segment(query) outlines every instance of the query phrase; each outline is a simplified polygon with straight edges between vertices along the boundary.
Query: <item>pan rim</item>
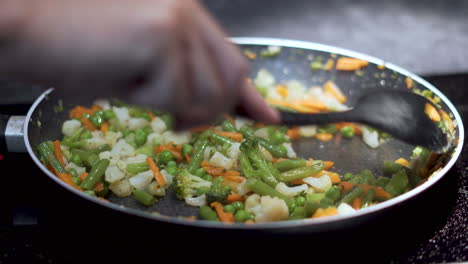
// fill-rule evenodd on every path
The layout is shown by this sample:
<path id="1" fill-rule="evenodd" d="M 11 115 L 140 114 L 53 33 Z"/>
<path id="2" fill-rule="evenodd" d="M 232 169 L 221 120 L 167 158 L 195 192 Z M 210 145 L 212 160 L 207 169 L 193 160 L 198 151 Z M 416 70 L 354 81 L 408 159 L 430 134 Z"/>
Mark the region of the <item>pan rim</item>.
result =
<path id="1" fill-rule="evenodd" d="M 464 141 L 464 128 L 462 120 L 457 110 L 450 100 L 440 91 L 436 87 L 417 75 L 403 68 L 378 58 L 362 53 L 338 47 L 318 43 L 295 40 L 274 38 L 252 37 L 233 37 L 229 39 L 235 44 L 243 45 L 279 46 L 289 48 L 296 48 L 321 51 L 362 59 L 378 65 L 382 65 L 403 75 L 408 76 L 436 94 L 445 103 L 452 113 L 457 123 L 458 135 L 458 142 L 452 156 L 448 162 L 443 168 L 424 183 L 401 195 L 376 205 L 359 210 L 351 214 L 330 216 L 325 218 L 294 220 L 265 223 L 257 223 L 253 225 L 247 225 L 238 223 L 228 225 L 220 223 L 202 220 L 193 221 L 191 220 L 161 215 L 154 215 L 147 212 L 132 208 L 124 207 L 120 205 L 103 201 L 79 191 L 71 187 L 60 180 L 48 170 L 39 160 L 36 156 L 29 142 L 29 123 L 32 122 L 32 116 L 38 106 L 54 89 L 50 88 L 38 97 L 28 112 L 24 126 L 24 139 L 27 150 L 29 154 L 38 167 L 50 178 L 69 191 L 89 201 L 105 207 L 130 215 L 141 217 L 146 219 L 159 221 L 170 224 L 178 224 L 191 227 L 211 228 L 214 229 L 268 230 L 282 228 L 290 228 L 302 226 L 315 227 L 337 224 L 342 221 L 346 221 L 382 211 L 414 197 L 428 189 L 443 177 L 454 165 L 461 154 Z"/>

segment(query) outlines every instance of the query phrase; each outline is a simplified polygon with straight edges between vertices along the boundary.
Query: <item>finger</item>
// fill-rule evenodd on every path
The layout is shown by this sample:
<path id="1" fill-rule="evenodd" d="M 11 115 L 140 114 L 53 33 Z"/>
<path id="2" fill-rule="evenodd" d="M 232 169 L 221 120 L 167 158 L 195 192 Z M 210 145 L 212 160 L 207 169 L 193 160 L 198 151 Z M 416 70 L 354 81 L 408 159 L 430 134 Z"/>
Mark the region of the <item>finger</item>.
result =
<path id="1" fill-rule="evenodd" d="M 246 113 L 249 117 L 255 120 L 266 123 L 280 123 L 280 116 L 278 112 L 266 103 L 266 102 L 260 94 L 249 82 L 245 81 L 241 92 L 240 98 L 239 105 Z"/>

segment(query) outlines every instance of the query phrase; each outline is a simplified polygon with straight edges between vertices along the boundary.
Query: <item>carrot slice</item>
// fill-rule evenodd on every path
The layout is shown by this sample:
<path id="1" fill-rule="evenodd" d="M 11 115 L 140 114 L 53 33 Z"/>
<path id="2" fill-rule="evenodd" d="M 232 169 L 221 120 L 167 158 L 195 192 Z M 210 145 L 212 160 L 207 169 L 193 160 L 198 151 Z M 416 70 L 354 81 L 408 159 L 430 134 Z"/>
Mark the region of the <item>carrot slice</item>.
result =
<path id="1" fill-rule="evenodd" d="M 96 184 L 93 189 L 95 192 L 100 192 L 104 190 L 104 184 L 100 181 L 97 183 Z"/>
<path id="2" fill-rule="evenodd" d="M 324 90 L 329 93 L 336 99 L 341 103 L 345 103 L 347 100 L 347 98 L 333 81 L 327 81 L 324 85 Z"/>
<path id="3" fill-rule="evenodd" d="M 215 167 L 209 163 L 209 162 L 204 160 L 203 162 L 202 160 L 201 167 Z"/>
<path id="4" fill-rule="evenodd" d="M 409 161 L 403 158 L 400 158 L 398 159 L 394 162 L 403 166 L 407 166 L 409 165 Z"/>
<path id="5" fill-rule="evenodd" d="M 294 127 L 287 130 L 287 135 L 288 135 L 290 139 L 295 140 L 293 139 L 297 139 L 301 137 L 299 127 Z"/>
<path id="6" fill-rule="evenodd" d="M 57 159 L 62 166 L 65 166 L 65 164 L 64 160 L 63 155 L 60 144 L 60 141 L 56 140 L 53 142 L 54 146 L 54 153 Z"/>
<path id="7" fill-rule="evenodd" d="M 209 205 L 214 208 L 221 222 L 226 223 L 234 223 L 234 218 L 233 214 L 229 212 L 225 212 L 222 204 L 218 202 L 213 202 Z"/>
<path id="8" fill-rule="evenodd" d="M 86 179 L 88 175 L 88 173 L 87 172 L 83 172 L 83 173 L 79 175 L 80 180 L 82 181 Z"/>
<path id="9" fill-rule="evenodd" d="M 325 166 L 324 170 L 327 170 L 334 166 L 334 162 L 332 161 L 324 161 L 322 162 L 326 165 Z"/>
<path id="10" fill-rule="evenodd" d="M 77 185 L 72 179 L 72 175 L 71 174 L 63 173 L 58 173 L 57 176 L 64 182 L 74 188 L 78 190 L 82 191 L 82 188 Z"/>
<path id="11" fill-rule="evenodd" d="M 368 65 L 368 61 L 363 60 L 354 58 L 344 57 L 339 57 L 336 63 L 336 69 L 338 70 L 347 71 L 351 71 L 358 70 Z"/>
<path id="12" fill-rule="evenodd" d="M 329 141 L 333 138 L 333 134 L 329 133 L 318 133 L 314 136 L 319 140 L 324 141 L 324 142 Z"/>
<path id="13" fill-rule="evenodd" d="M 244 201 L 245 199 L 245 198 L 238 194 L 231 194 L 229 195 L 228 195 L 227 199 L 226 199 L 228 203 L 231 203 L 237 201 Z"/>
<path id="14" fill-rule="evenodd" d="M 434 106 L 429 103 L 425 103 L 425 112 L 429 117 L 429 118 L 435 122 L 439 122 L 441 119 L 441 117 L 439 113 Z"/>
<path id="15" fill-rule="evenodd" d="M 360 197 L 356 197 L 352 202 L 352 207 L 357 210 L 361 208 L 362 208 L 362 199 Z"/>
<path id="16" fill-rule="evenodd" d="M 159 169 L 154 161 L 151 157 L 148 157 L 146 160 L 147 164 L 149 165 L 150 169 L 153 173 L 153 175 L 155 179 L 161 187 L 165 186 L 166 185 L 166 181 L 163 175 L 161 174 Z M 157 188 L 157 185 L 155 185 L 155 188 Z"/>

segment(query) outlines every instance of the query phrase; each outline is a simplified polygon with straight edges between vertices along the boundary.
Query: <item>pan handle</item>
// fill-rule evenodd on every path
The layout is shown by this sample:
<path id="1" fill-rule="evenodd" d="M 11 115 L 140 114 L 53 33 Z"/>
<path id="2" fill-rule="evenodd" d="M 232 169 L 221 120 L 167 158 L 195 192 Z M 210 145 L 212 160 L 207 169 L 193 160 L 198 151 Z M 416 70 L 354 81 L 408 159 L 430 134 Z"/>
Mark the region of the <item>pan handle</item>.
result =
<path id="1" fill-rule="evenodd" d="M 15 152 L 27 152 L 26 146 L 24 140 L 24 130 L 25 116 L 16 116 L 0 115 L 0 151 Z"/>

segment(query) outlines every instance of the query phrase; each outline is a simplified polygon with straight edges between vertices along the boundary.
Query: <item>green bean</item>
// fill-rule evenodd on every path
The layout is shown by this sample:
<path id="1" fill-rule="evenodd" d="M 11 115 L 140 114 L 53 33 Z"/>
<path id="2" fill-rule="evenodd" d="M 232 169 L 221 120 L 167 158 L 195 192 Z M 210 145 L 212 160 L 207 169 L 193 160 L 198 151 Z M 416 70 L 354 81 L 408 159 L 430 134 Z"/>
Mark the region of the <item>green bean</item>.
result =
<path id="1" fill-rule="evenodd" d="M 92 151 L 94 153 L 98 154 L 105 151 L 109 151 L 111 150 L 111 146 L 108 144 L 104 144 L 99 146 L 95 149 L 90 151 Z"/>
<path id="2" fill-rule="evenodd" d="M 212 131 L 210 131 L 210 136 L 216 143 L 221 144 L 229 144 L 230 147 L 235 141 L 231 139 L 220 135 Z"/>
<path id="3" fill-rule="evenodd" d="M 188 171 L 193 174 L 195 171 L 195 170 L 199 168 L 204 156 L 204 151 L 208 145 L 208 141 L 206 139 L 202 139 L 202 142 L 200 146 L 196 151 L 187 167 Z"/>
<path id="4" fill-rule="evenodd" d="M 306 213 L 306 215 L 310 216 L 314 214 L 317 209 L 320 208 L 320 204 L 319 202 L 315 202 L 309 201 L 306 200 L 304 207 L 304 209 Z"/>
<path id="5" fill-rule="evenodd" d="M 385 160 L 383 164 L 383 168 L 382 169 L 383 173 L 390 175 L 391 175 L 397 172 L 401 169 L 402 169 L 402 165 L 401 165 L 397 163 Z"/>
<path id="6" fill-rule="evenodd" d="M 301 196 L 297 197 L 295 200 L 296 206 L 304 206 L 306 199 L 305 197 Z"/>
<path id="7" fill-rule="evenodd" d="M 148 166 L 147 162 L 142 162 L 140 163 L 131 163 L 127 165 L 126 170 L 128 173 L 132 174 L 136 174 L 149 170 L 149 164 Z"/>
<path id="8" fill-rule="evenodd" d="M 53 150 L 48 142 L 43 142 L 38 146 L 38 150 L 42 158 L 43 158 L 46 163 L 50 164 L 57 173 L 66 173 L 66 171 L 57 159 L 54 154 Z M 50 142 L 51 143 L 53 144 L 54 143 Z"/>
<path id="9" fill-rule="evenodd" d="M 213 210 L 208 206 L 205 205 L 200 207 L 199 212 L 200 217 L 204 220 L 215 221 L 219 221 L 219 219 L 215 211 Z"/>
<path id="10" fill-rule="evenodd" d="M 77 143 L 79 143 L 79 147 L 81 146 L 81 142 L 79 142 L 79 140 L 81 136 L 84 129 L 85 128 L 81 127 L 77 130 L 70 136 L 69 137 L 65 136 L 61 143 L 62 144 L 69 147 L 74 147 L 78 145 Z M 85 131 L 88 132 L 90 131 Z"/>
<path id="11" fill-rule="evenodd" d="M 239 156 L 241 170 L 243 174 L 246 178 L 256 178 L 255 170 L 253 168 L 247 156 L 244 152 L 241 152 Z"/>
<path id="12" fill-rule="evenodd" d="M 103 113 L 102 117 L 103 116 L 105 120 L 108 120 L 113 118 L 117 116 L 116 115 L 112 110 L 108 109 L 109 110 L 104 110 Z"/>
<path id="13" fill-rule="evenodd" d="M 277 130 L 271 134 L 269 138 L 271 143 L 276 144 L 280 144 L 288 141 L 284 134 Z"/>
<path id="14" fill-rule="evenodd" d="M 136 189 L 132 191 L 134 198 L 141 203 L 146 206 L 150 206 L 156 202 L 157 200 L 155 197 L 148 193 L 142 190 L 141 190 Z"/>
<path id="15" fill-rule="evenodd" d="M 349 139 L 353 137 L 354 135 L 354 129 L 352 127 L 348 126 L 345 126 L 340 129 L 340 133 L 344 136 L 342 137 Z"/>
<path id="16" fill-rule="evenodd" d="M 222 124 L 222 128 L 224 131 L 231 132 L 237 132 L 237 130 L 233 124 L 227 120 L 224 120 Z"/>
<path id="17" fill-rule="evenodd" d="M 303 167 L 306 165 L 307 161 L 303 159 L 293 159 L 289 160 L 286 160 L 278 162 L 275 163 L 274 166 L 276 168 L 280 171 L 282 172 L 294 169 L 301 167 Z"/>
<path id="18" fill-rule="evenodd" d="M 259 144 L 269 151 L 275 158 L 285 157 L 287 153 L 287 148 L 282 145 L 274 145 L 270 143 L 270 142 L 263 138 L 259 138 L 257 139 L 259 143 Z"/>
<path id="19" fill-rule="evenodd" d="M 347 193 L 338 203 L 338 205 L 342 203 L 346 203 L 351 204 L 353 200 L 357 197 L 358 197 L 363 194 L 364 191 L 362 187 L 358 186 L 355 186 L 352 190 Z"/>
<path id="20" fill-rule="evenodd" d="M 319 162 L 319 163 L 314 164 L 311 166 L 309 166 L 298 168 L 284 172 L 280 173 L 278 177 L 278 180 L 284 182 L 289 182 L 293 180 L 302 179 L 317 173 L 321 171 L 325 168 L 325 164 L 323 162 Z"/>
<path id="21" fill-rule="evenodd" d="M 343 177 L 344 182 L 345 181 L 349 181 L 353 179 L 352 178 L 355 176 L 353 174 L 348 172 L 349 173 L 345 173 Z"/>
<path id="22" fill-rule="evenodd" d="M 84 165 L 89 166 L 87 167 L 92 167 L 96 161 L 97 162 L 99 160 L 99 156 L 93 151 L 88 151 L 79 149 L 75 149 L 71 152 L 73 152 L 73 154 L 78 155 L 82 161 Z"/>
<path id="23" fill-rule="evenodd" d="M 366 207 L 371 203 L 374 198 L 376 192 L 375 189 L 371 188 L 372 189 L 369 189 L 367 193 L 365 195 L 362 201 L 362 207 Z"/>
<path id="24" fill-rule="evenodd" d="M 85 131 L 81 134 L 80 139 L 88 139 L 92 138 L 92 134 L 91 132 L 87 130 L 88 131 Z"/>
<path id="25" fill-rule="evenodd" d="M 79 176 L 75 168 L 71 168 L 68 170 L 72 175 L 72 177 L 78 177 Z"/>
<path id="26" fill-rule="evenodd" d="M 337 201 L 341 196 L 341 189 L 335 186 L 330 187 L 325 193 L 325 196 L 329 198 L 333 201 L 333 203 Z"/>
<path id="27" fill-rule="evenodd" d="M 258 194 L 263 196 L 268 195 L 268 196 L 277 197 L 285 201 L 289 208 L 290 207 L 291 207 L 293 203 L 292 202 L 288 197 L 277 191 L 269 185 L 265 183 L 258 179 L 252 178 L 248 179 L 247 179 L 246 183 L 248 188 L 254 192 Z"/>
<path id="28" fill-rule="evenodd" d="M 409 180 L 407 175 L 404 169 L 399 170 L 396 174 L 394 174 L 388 183 L 385 187 L 385 190 L 389 193 L 394 197 L 405 192 L 405 191 L 408 186 Z"/>
<path id="29" fill-rule="evenodd" d="M 336 124 L 329 124 L 319 127 L 317 132 L 320 133 L 331 133 L 333 134 L 337 132 L 337 128 Z"/>
<path id="30" fill-rule="evenodd" d="M 375 185 L 381 187 L 385 187 L 388 183 L 390 180 L 391 179 L 383 176 L 379 176 L 381 177 L 378 177 L 375 183 Z"/>
<path id="31" fill-rule="evenodd" d="M 335 201 L 325 196 L 325 197 L 321 199 L 319 203 L 321 209 L 322 208 L 324 209 L 334 206 L 335 202 Z"/>
<path id="32" fill-rule="evenodd" d="M 108 159 L 103 159 L 96 162 L 94 166 L 92 166 L 91 170 L 88 175 L 79 186 L 85 189 L 89 190 L 93 188 L 97 182 L 99 182 L 104 174 L 110 162 Z"/>
<path id="33" fill-rule="evenodd" d="M 135 153 L 138 154 L 142 154 L 146 156 L 152 156 L 154 153 L 153 149 L 154 149 L 152 145 L 145 145 L 143 146 L 139 147 L 141 148 L 136 149 Z"/>

